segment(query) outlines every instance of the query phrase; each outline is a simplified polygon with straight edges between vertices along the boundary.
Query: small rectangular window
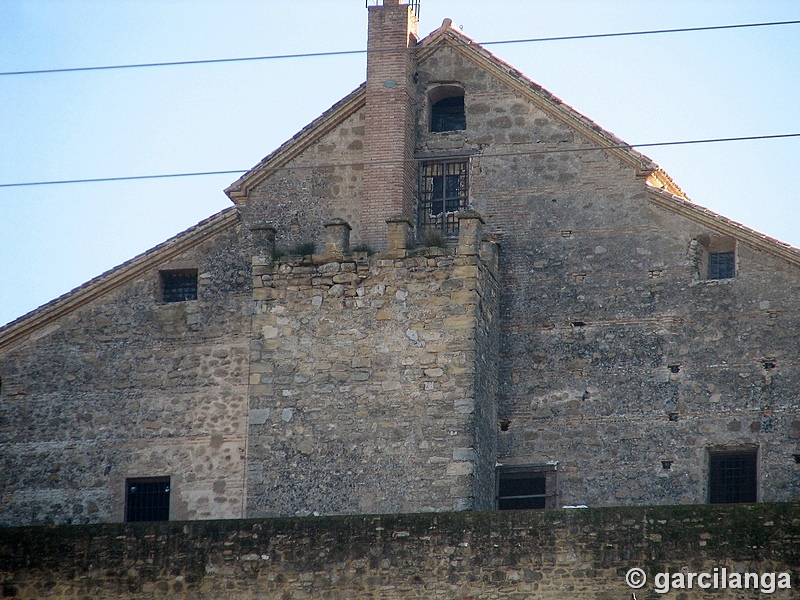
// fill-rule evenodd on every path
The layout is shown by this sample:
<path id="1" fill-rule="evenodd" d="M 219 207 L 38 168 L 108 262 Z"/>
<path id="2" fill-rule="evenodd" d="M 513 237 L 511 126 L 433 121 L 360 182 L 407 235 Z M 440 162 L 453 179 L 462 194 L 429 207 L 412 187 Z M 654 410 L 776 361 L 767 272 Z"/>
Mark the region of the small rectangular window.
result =
<path id="1" fill-rule="evenodd" d="M 197 270 L 182 270 L 178 271 L 161 271 L 162 293 L 162 300 L 165 302 L 178 302 L 197 299 Z"/>
<path id="2" fill-rule="evenodd" d="M 423 164 L 421 177 L 420 198 L 418 209 L 419 227 L 420 231 L 432 229 L 439 230 L 446 236 L 458 236 L 458 220 L 455 214 L 466 209 L 468 205 L 468 161 L 464 160 L 454 161 L 428 162 Z"/>
<path id="3" fill-rule="evenodd" d="M 502 469 L 498 472 L 497 496 L 497 506 L 499 510 L 542 509 L 555 507 L 556 493 L 556 473 L 554 465 L 544 466 L 510 467 Z"/>
<path id="4" fill-rule="evenodd" d="M 710 451 L 709 456 L 709 503 L 744 503 L 757 501 L 757 449 L 745 451 Z"/>
<path id="5" fill-rule="evenodd" d="M 708 279 L 729 279 L 735 277 L 735 253 L 731 251 L 729 252 L 710 252 L 708 258 Z"/>
<path id="6" fill-rule="evenodd" d="M 143 478 L 126 480 L 126 522 L 150 521 L 169 521 L 169 515 L 170 477 L 165 477 L 159 478 Z"/>

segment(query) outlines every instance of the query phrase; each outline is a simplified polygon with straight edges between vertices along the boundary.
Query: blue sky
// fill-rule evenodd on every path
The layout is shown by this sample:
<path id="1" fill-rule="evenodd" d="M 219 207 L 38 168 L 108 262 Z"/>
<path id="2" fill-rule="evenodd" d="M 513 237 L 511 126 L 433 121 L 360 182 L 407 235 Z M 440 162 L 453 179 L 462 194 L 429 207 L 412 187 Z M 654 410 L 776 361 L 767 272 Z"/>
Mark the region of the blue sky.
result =
<path id="1" fill-rule="evenodd" d="M 0 76 L 0 183 L 249 168 L 364 80 L 365 55 L 41 75 Z M 800 25 L 606 39 L 488 46 L 490 50 L 629 144 L 800 132 L 798 56 Z M 0 5 L 0 71 L 7 71 L 363 49 L 367 41 L 365 0 L 183 0 L 1 0 Z M 0 188 L 0 324 L 9 322 L 230 205 L 222 191 L 237 175 L 143 181 Z M 422 0 L 420 33 L 425 36 L 448 17 L 476 42 L 800 19 L 800 4 L 794 0 L 600 0 Z M 800 138 L 642 149 L 671 175 L 694 202 L 795 246 L 800 246 L 800 213 L 794 178 L 800 159 Z"/>

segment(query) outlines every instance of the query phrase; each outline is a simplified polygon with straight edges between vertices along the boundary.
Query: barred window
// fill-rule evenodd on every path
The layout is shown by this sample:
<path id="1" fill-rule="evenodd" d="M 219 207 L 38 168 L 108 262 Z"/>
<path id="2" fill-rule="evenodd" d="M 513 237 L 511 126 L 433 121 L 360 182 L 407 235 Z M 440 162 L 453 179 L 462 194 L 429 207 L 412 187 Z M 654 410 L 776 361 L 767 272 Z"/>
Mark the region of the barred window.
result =
<path id="1" fill-rule="evenodd" d="M 178 302 L 197 299 L 197 270 L 181 270 L 177 271 L 161 271 L 162 295 L 163 302 Z"/>
<path id="2" fill-rule="evenodd" d="M 153 521 L 169 521 L 169 506 L 170 478 L 165 476 L 160 478 L 126 479 L 126 522 Z"/>
<path id="3" fill-rule="evenodd" d="M 709 503 L 744 503 L 757 501 L 757 449 L 746 451 L 727 451 L 719 452 L 713 451 L 709 453 Z"/>
<path id="4" fill-rule="evenodd" d="M 421 176 L 420 199 L 418 210 L 419 228 L 421 232 L 431 229 L 439 230 L 446 236 L 458 236 L 458 221 L 456 217 L 457 212 L 467 209 L 468 203 L 468 161 L 464 160 L 454 161 L 429 162 L 423 163 Z"/>
<path id="5" fill-rule="evenodd" d="M 698 279 L 711 281 L 715 280 L 734 279 L 737 275 L 737 242 L 733 237 L 717 234 L 703 234 L 696 238 L 697 251 L 696 260 L 697 275 Z"/>
<path id="6" fill-rule="evenodd" d="M 735 277 L 735 254 L 732 250 L 728 252 L 710 252 L 708 259 L 708 279 L 729 279 Z"/>

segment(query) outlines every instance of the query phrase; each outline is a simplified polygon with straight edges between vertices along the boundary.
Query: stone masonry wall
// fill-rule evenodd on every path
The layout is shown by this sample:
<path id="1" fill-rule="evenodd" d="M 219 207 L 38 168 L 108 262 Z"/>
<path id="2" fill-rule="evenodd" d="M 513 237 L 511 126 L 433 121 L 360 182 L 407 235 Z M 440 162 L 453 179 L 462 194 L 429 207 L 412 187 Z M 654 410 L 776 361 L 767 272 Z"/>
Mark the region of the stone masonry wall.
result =
<path id="1" fill-rule="evenodd" d="M 560 221 L 565 229 L 576 227 L 566 239 L 556 231 L 540 231 L 540 242 L 509 268 L 519 283 L 508 287 L 504 342 L 503 416 L 512 422 L 507 432 L 501 432 L 501 453 L 535 456 L 540 460 L 560 461 L 559 491 L 564 503 L 617 504 L 697 503 L 707 501 L 708 451 L 758 447 L 761 500 L 786 501 L 800 497 L 800 467 L 794 458 L 799 449 L 800 413 L 797 408 L 798 364 L 796 337 L 800 316 L 791 301 L 799 291 L 798 268 L 739 243 L 736 279 L 701 282 L 694 271 L 689 251 L 693 239 L 705 230 L 688 221 L 650 211 L 651 230 L 644 232 L 646 220 L 603 230 Z M 524 306 L 527 312 L 524 319 L 515 314 Z"/>
<path id="2" fill-rule="evenodd" d="M 485 465 L 494 460 L 494 440 L 477 439 L 488 434 L 474 422 L 494 415 L 494 394 L 485 383 L 476 384 L 476 355 L 486 356 L 493 351 L 490 343 L 476 344 L 476 326 L 481 323 L 483 338 L 494 309 L 493 273 L 474 249 L 467 254 L 437 249 L 422 249 L 401 258 L 360 254 L 281 259 L 254 259 L 254 309 L 250 372 L 250 419 L 248 443 L 248 516 L 257 516 L 458 510 L 490 506 L 487 497 L 475 498 L 476 463 L 480 465 L 482 487 L 487 476 Z"/>
<path id="3" fill-rule="evenodd" d="M 800 597 L 800 508 L 797 504 L 761 505 L 699 506 L 395 515 L 97 525 L 62 527 L 0 528 L 0 584 L 3 596 L 22 600 L 46 597 L 56 600 L 79 598 L 230 600 L 336 598 L 428 599 L 473 598 L 612 600 L 632 597 L 624 575 L 633 567 L 643 568 L 649 583 L 635 593 L 639 597 L 744 599 Z M 673 589 L 667 595 L 654 592 L 657 573 L 683 574 L 703 572 L 723 571 L 730 573 L 788 573 L 790 588 L 761 593 L 756 589 L 699 590 L 696 579 L 691 589 Z"/>
<path id="4" fill-rule="evenodd" d="M 486 218 L 486 230 L 500 241 L 499 416 L 507 431 L 498 431 L 500 464 L 558 464 L 557 501 L 561 504 L 611 505 L 700 503 L 707 501 L 708 453 L 713 450 L 758 449 L 760 500 L 795 501 L 800 494 L 800 411 L 797 400 L 800 383 L 800 360 L 796 340 L 800 317 L 794 300 L 800 291 L 800 268 L 739 241 L 735 279 L 707 282 L 698 272 L 700 242 L 716 232 L 654 203 L 643 176 L 609 150 L 588 150 L 595 142 L 490 74 L 460 52 L 446 46 L 422 60 L 418 68 L 417 152 L 428 159 L 470 154 L 470 205 Z M 465 89 L 466 130 L 441 133 L 428 132 L 428 93 L 444 82 Z"/>
<path id="5" fill-rule="evenodd" d="M 0 350 L 0 370 L 4 382 L 0 411 L 0 525 L 110 522 L 124 520 L 126 477 L 171 476 L 171 517 L 181 519 L 242 517 L 244 497 L 244 459 L 247 407 L 247 370 L 250 330 L 250 253 L 243 244 L 238 226 L 233 227 L 153 268 L 133 280 L 66 315 L 28 339 Z M 172 303 L 161 303 L 159 269 L 198 269 L 198 300 Z"/>

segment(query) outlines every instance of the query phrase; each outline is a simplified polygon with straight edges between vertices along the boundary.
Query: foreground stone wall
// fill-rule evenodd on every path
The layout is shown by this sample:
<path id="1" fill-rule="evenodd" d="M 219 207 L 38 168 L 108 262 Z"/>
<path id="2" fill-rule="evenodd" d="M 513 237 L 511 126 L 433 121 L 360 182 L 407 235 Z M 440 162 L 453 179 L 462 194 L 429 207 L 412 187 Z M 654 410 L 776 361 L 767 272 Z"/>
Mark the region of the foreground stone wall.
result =
<path id="1" fill-rule="evenodd" d="M 140 600 L 159 597 L 204 599 L 411 598 L 538 598 L 542 600 L 615 600 L 631 598 L 624 574 L 635 566 L 644 570 L 649 583 L 636 592 L 638 597 L 659 598 L 654 586 L 657 573 L 717 572 L 789 573 L 791 589 L 777 589 L 767 596 L 753 589 L 719 589 L 714 598 L 800 598 L 800 505 L 761 505 L 699 506 L 508 512 L 482 512 L 158 523 L 0 529 L 0 583 L 4 597 L 61 599 L 90 597 Z M 693 589 L 674 589 L 663 597 L 698 598 L 709 596 L 694 583 Z"/>

